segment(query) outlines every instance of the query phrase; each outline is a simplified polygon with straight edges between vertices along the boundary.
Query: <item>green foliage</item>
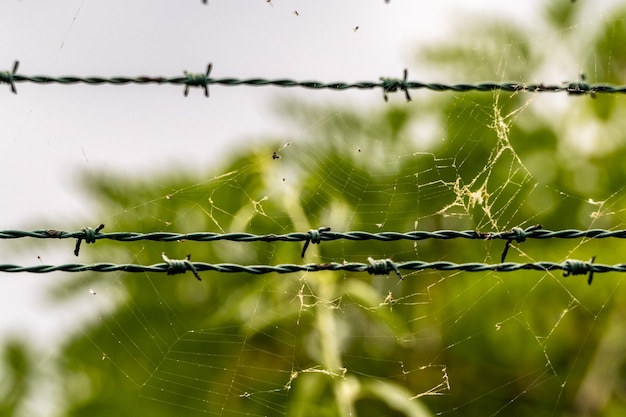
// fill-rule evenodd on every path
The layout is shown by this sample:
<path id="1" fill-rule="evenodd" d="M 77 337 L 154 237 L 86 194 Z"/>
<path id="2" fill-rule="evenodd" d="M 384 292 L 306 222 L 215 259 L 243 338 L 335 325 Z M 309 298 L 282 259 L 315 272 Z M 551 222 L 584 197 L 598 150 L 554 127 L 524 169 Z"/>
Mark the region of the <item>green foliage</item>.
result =
<path id="1" fill-rule="evenodd" d="M 32 382 L 32 359 L 26 347 L 21 342 L 13 341 L 9 341 L 3 347 L 2 358 L 4 367 L 0 384 L 0 415 L 7 417 L 17 415 L 26 398 L 28 398 L 29 393 Z"/>

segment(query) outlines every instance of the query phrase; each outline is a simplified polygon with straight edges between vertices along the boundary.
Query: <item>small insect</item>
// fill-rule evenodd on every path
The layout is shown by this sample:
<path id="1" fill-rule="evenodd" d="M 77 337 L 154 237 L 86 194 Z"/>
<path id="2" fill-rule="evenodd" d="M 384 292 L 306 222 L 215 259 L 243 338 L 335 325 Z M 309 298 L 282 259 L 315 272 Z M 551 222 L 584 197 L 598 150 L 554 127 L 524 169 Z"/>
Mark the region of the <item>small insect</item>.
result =
<path id="1" fill-rule="evenodd" d="M 274 153 L 273 151 L 272 159 L 277 160 L 275 159 L 280 159 L 280 157 L 277 153 L 276 150 Z"/>
<path id="2" fill-rule="evenodd" d="M 96 294 L 96 292 L 92 289 L 90 287 L 89 292 L 89 293 L 95 296 Z"/>
<path id="3" fill-rule="evenodd" d="M 299 16 L 299 12 L 297 10 L 293 10 L 295 11 L 293 12 L 295 16 Z"/>
<path id="4" fill-rule="evenodd" d="M 356 27 L 352 30 L 355 32 L 357 32 L 359 30 L 359 26 L 354 26 Z"/>
<path id="5" fill-rule="evenodd" d="M 381 305 L 389 305 L 391 306 L 396 303 L 396 301 L 393 296 L 391 291 L 389 291 L 388 294 Z"/>

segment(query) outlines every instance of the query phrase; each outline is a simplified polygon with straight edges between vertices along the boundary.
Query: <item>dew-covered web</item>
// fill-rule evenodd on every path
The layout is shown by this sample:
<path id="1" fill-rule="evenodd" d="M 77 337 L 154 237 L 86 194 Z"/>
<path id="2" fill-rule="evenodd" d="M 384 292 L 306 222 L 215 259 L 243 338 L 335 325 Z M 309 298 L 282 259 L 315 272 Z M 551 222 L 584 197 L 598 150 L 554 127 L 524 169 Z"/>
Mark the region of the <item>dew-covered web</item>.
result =
<path id="1" fill-rule="evenodd" d="M 78 371 L 112 380 L 139 416 L 165 411 L 175 415 L 258 416 L 269 415 L 484 415 L 581 413 L 602 409 L 621 381 L 616 370 L 624 359 L 613 339 L 618 335 L 620 274 L 596 274 L 590 287 L 585 277 L 563 277 L 562 272 L 448 272 L 431 270 L 381 276 L 344 272 L 321 272 L 259 275 L 203 272 L 199 283 L 190 273 L 180 275 L 115 273 L 114 277 L 84 275 L 78 282 L 91 290 L 93 302 L 108 305 L 111 312 L 81 334 L 91 340 L 90 352 L 82 352 Z M 107 231 L 236 232 L 283 234 L 327 227 L 334 231 L 396 232 L 450 230 L 499 232 L 541 224 L 545 229 L 625 229 L 623 175 L 618 155 L 622 146 L 620 98 L 496 92 L 475 93 L 412 93 L 413 102 L 404 104 L 402 94 L 392 95 L 389 103 L 362 110 L 299 102 L 281 103 L 277 107 L 286 133 L 261 139 L 245 150 L 232 151 L 221 165 L 200 174 L 163 174 L 139 181 L 98 174 L 87 181 L 102 203 Z M 301 260 L 302 243 L 280 242 L 99 242 L 88 248 L 93 259 L 149 265 L 160 262 L 163 251 L 171 258 L 213 263 L 258 264 L 361 262 L 373 259 L 498 263 L 506 242 L 458 239 L 389 242 L 337 240 L 311 244 Z M 436 68 L 461 68 L 457 74 L 479 80 L 488 77 L 533 81 L 538 77 L 566 76 L 550 65 L 544 46 L 575 41 L 602 27 L 608 27 L 608 54 L 585 55 L 583 46 L 575 50 L 570 78 L 585 67 L 588 81 L 612 81 L 622 56 L 617 41 L 623 38 L 623 19 L 612 18 L 529 35 L 498 27 L 475 32 L 487 43 L 469 52 L 476 58 L 469 64 L 442 51 L 425 51 Z M 619 240 L 530 240 L 512 243 L 505 260 L 518 263 L 592 258 L 607 265 L 621 262 Z"/>

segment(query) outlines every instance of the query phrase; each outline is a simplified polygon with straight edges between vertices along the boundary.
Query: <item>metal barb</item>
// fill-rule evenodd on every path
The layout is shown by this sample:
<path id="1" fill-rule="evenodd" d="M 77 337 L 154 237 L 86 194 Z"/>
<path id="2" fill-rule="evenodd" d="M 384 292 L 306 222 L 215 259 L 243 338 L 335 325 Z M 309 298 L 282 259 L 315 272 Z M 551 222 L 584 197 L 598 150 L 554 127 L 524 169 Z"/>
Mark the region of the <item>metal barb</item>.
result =
<path id="1" fill-rule="evenodd" d="M 304 258 L 305 253 L 310 243 L 319 244 L 321 241 L 322 234 L 331 230 L 331 227 L 321 227 L 316 230 L 312 229 L 308 231 L 309 238 L 305 242 L 301 254 L 301 258 Z"/>
<path id="2" fill-rule="evenodd" d="M 182 274 L 189 270 L 191 270 L 195 278 L 199 281 L 201 281 L 201 278 L 195 266 L 190 262 L 191 254 L 188 254 L 185 259 L 181 260 L 173 260 L 168 258 L 164 251 L 162 254 L 162 258 L 166 263 L 168 267 L 167 270 L 167 275 L 171 275 Z"/>
<path id="3" fill-rule="evenodd" d="M 83 238 L 88 244 L 95 243 L 96 239 L 96 235 L 106 226 L 104 224 L 100 224 L 95 230 L 89 227 L 86 227 L 82 229 L 84 236 L 77 238 L 77 240 L 74 252 L 75 256 L 79 255 L 80 248 Z"/>
<path id="4" fill-rule="evenodd" d="M 368 257 L 368 261 L 370 264 L 367 269 L 367 273 L 374 275 L 388 275 L 390 271 L 394 271 L 402 281 L 403 277 L 397 265 L 390 259 L 375 260 L 372 257 Z"/>
<path id="5" fill-rule="evenodd" d="M 591 86 L 587 83 L 585 74 L 581 73 L 578 81 L 568 83 L 567 89 L 568 95 L 588 95 L 592 98 L 595 98 L 595 93 Z"/>
<path id="6" fill-rule="evenodd" d="M 403 74 L 403 79 L 398 79 L 381 77 L 383 92 L 383 97 L 385 102 L 388 102 L 388 97 L 387 93 L 394 92 L 400 90 L 404 91 L 407 102 L 411 102 L 411 98 L 409 93 L 407 83 L 408 71 L 405 67 Z"/>
<path id="7" fill-rule="evenodd" d="M 525 229 L 521 229 L 520 227 L 515 227 L 509 232 L 515 235 L 511 238 L 509 238 L 505 244 L 505 246 L 501 256 L 501 263 L 504 263 L 510 247 L 514 240 L 518 243 L 523 243 L 526 239 L 528 233 L 542 228 L 542 225 L 538 224 L 529 227 Z"/>
<path id="8" fill-rule="evenodd" d="M 19 67 L 19 61 L 15 61 L 13 66 L 12 71 L 6 71 L 0 72 L 0 83 L 4 83 L 9 84 L 11 89 L 12 93 L 17 94 L 16 88 L 14 82 L 14 77 Z"/>
<path id="9" fill-rule="evenodd" d="M 596 256 L 593 256 L 589 262 L 585 262 L 577 260 L 567 260 L 564 264 L 564 271 L 563 276 L 567 277 L 571 275 L 584 275 L 588 274 L 588 279 L 587 281 L 588 285 L 591 285 L 593 278 L 594 271 L 593 264 L 595 260 Z"/>
<path id="10" fill-rule="evenodd" d="M 204 92 L 206 97 L 209 97 L 209 92 L 208 88 L 209 80 L 210 73 L 212 69 L 212 63 L 209 63 L 205 74 L 199 73 L 190 73 L 184 70 L 184 75 L 186 76 L 184 94 L 186 98 L 188 95 L 190 86 L 195 86 L 204 87 Z"/>

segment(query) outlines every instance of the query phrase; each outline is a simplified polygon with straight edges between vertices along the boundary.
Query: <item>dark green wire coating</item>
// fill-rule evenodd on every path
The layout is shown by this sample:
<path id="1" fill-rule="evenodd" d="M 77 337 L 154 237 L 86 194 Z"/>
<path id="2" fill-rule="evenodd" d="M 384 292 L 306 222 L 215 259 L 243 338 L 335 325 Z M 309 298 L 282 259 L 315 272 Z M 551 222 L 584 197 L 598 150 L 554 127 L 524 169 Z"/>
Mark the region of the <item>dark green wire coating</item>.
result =
<path id="1" fill-rule="evenodd" d="M 397 80 L 391 83 L 366 81 L 350 83 L 343 82 L 301 81 L 289 79 L 277 79 L 251 78 L 247 79 L 227 78 L 206 78 L 206 85 L 238 86 L 242 85 L 255 86 L 299 87 L 311 89 L 329 89 L 336 90 L 381 88 L 387 91 L 427 89 L 440 92 L 444 91 L 465 92 L 475 91 L 482 92 L 498 90 L 510 92 L 524 91 L 533 92 L 568 92 L 572 94 L 597 93 L 626 93 L 626 86 L 619 86 L 607 84 L 592 84 L 570 83 L 562 85 L 528 84 L 517 82 L 489 82 L 450 84 L 429 83 L 410 81 L 404 82 Z M 32 76 L 26 76 L 17 74 L 13 76 L 13 82 L 28 82 L 38 84 L 87 84 L 94 85 L 109 84 L 114 85 L 137 84 L 167 84 L 184 85 L 188 84 L 188 77 L 175 77 L 171 78 L 142 76 L 136 77 L 88 77 L 68 76 L 56 77 L 40 75 Z"/>
<path id="2" fill-rule="evenodd" d="M 575 260 L 569 260 L 562 263 L 547 262 L 486 264 L 482 263 L 465 263 L 459 264 L 445 261 L 431 262 L 413 261 L 396 263 L 387 259 L 383 262 L 371 260 L 370 263 L 332 263 L 314 264 L 243 265 L 229 263 L 213 264 L 198 262 L 189 262 L 189 268 L 193 267 L 197 272 L 210 271 L 225 273 L 235 273 L 264 274 L 273 273 L 284 274 L 302 272 L 332 271 L 363 272 L 382 274 L 404 270 L 414 272 L 428 270 L 474 272 L 511 272 L 523 270 L 544 271 L 562 270 L 566 276 L 593 273 L 620 272 L 626 272 L 626 264 L 607 265 Z M 146 266 L 133 264 L 114 264 L 110 263 L 80 264 L 22 266 L 7 264 L 0 264 L 0 272 L 15 273 L 19 272 L 40 273 L 47 273 L 59 271 L 66 272 L 115 272 L 115 271 L 140 273 L 157 272 L 171 272 L 171 264 L 163 263 Z M 382 272 L 381 265 L 386 265 L 386 269 Z M 175 271 L 180 273 L 185 271 Z"/>
<path id="3" fill-rule="evenodd" d="M 280 79 L 250 78 L 246 79 L 232 78 L 215 78 L 209 77 L 211 66 L 210 64 L 206 73 L 187 73 L 183 76 L 174 77 L 152 76 L 139 76 L 135 77 L 119 76 L 114 77 L 92 76 L 83 77 L 79 76 L 65 76 L 37 75 L 29 76 L 16 73 L 19 62 L 15 62 L 13 71 L 0 71 L 0 83 L 10 84 L 12 92 L 16 92 L 15 83 L 56 84 L 68 85 L 76 84 L 100 85 L 105 84 L 116 85 L 139 84 L 162 84 L 185 85 L 187 92 L 188 87 L 202 87 L 208 97 L 208 85 L 237 86 L 245 85 L 254 86 L 297 87 L 311 89 L 329 89 L 339 91 L 351 89 L 381 89 L 385 93 L 404 91 L 409 101 L 408 91 L 423 89 L 440 92 L 448 91 L 459 92 L 486 92 L 498 90 L 509 92 L 525 91 L 530 92 L 566 92 L 573 95 L 591 94 L 626 93 L 626 86 L 621 86 L 606 84 L 589 84 L 582 80 L 553 85 L 538 83 L 527 84 L 522 82 L 487 82 L 448 84 L 438 83 L 430 83 L 406 80 L 406 71 L 403 79 L 395 78 L 381 77 L 380 81 L 343 82 L 301 81 L 286 78 Z"/>
<path id="4" fill-rule="evenodd" d="M 354 241 L 374 240 L 387 242 L 404 240 L 415 241 L 431 239 L 445 240 L 461 238 L 465 239 L 488 240 L 520 240 L 522 236 L 527 239 L 574 239 L 585 238 L 589 239 L 626 238 L 626 229 L 614 230 L 592 229 L 584 230 L 568 229 L 553 231 L 545 229 L 522 231 L 517 231 L 491 232 L 443 230 L 433 231 L 385 232 L 372 233 L 363 231 L 334 232 L 329 230 L 317 231 L 319 241 L 349 240 Z M 172 242 L 183 240 L 205 242 L 225 240 L 239 242 L 253 242 L 257 241 L 272 242 L 280 241 L 287 242 L 305 242 L 311 240 L 311 232 L 297 232 L 282 234 L 272 234 L 260 235 L 240 232 L 230 233 L 196 232 L 188 233 L 154 232 L 143 233 L 135 232 L 119 232 L 103 233 L 97 232 L 90 237 L 95 240 L 105 239 L 124 242 L 129 242 L 145 240 L 151 241 Z M 0 239 L 36 238 L 41 239 L 85 239 L 86 234 L 85 230 L 72 232 L 49 229 L 32 231 L 14 230 L 0 230 Z"/>

